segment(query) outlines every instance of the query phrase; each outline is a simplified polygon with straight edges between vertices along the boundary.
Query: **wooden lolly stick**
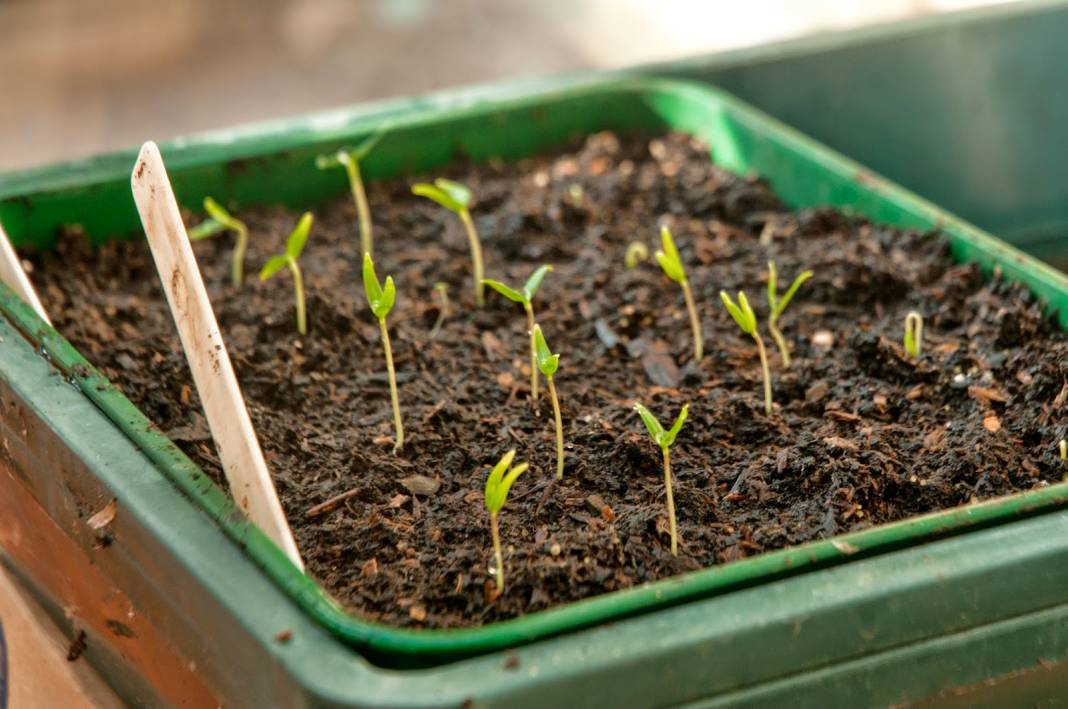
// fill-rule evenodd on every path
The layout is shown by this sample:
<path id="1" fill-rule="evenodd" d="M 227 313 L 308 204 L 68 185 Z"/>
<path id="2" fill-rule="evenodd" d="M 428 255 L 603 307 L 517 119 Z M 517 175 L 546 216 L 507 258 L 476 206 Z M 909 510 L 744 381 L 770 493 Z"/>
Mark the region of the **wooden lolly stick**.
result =
<path id="1" fill-rule="evenodd" d="M 42 320 L 51 325 L 51 322 L 21 264 L 17 254 L 0 224 L 0 279 L 10 288 L 27 304 L 31 307 Z"/>
<path id="2" fill-rule="evenodd" d="M 162 283 L 232 494 L 240 507 L 286 554 L 298 567 L 303 568 L 299 553 L 276 493 L 224 344 L 158 147 L 150 141 L 143 145 L 131 177 L 132 191 Z"/>

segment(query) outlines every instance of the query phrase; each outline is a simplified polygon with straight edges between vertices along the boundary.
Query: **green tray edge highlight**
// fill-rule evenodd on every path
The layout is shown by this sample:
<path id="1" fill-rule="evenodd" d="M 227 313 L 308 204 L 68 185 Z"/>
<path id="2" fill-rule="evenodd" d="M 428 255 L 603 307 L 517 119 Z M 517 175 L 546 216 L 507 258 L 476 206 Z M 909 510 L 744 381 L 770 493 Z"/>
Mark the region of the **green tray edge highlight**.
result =
<path id="1" fill-rule="evenodd" d="M 939 228 L 948 236 L 956 259 L 979 262 L 987 271 L 999 265 L 1006 277 L 1026 284 L 1068 323 L 1068 278 L 723 93 L 704 86 L 675 81 L 629 80 L 579 83 L 548 92 L 527 90 L 494 102 L 459 101 L 449 106 L 429 106 L 410 115 L 379 116 L 364 120 L 321 120 L 322 130 L 276 124 L 233 135 L 163 145 L 178 193 L 187 205 L 209 192 L 243 204 L 265 199 L 261 181 L 273 171 L 283 175 L 269 183 L 268 194 L 298 207 L 344 192 L 343 176 L 315 172 L 310 157 L 390 125 L 390 133 L 367 162 L 370 178 L 424 171 L 452 160 L 461 148 L 475 160 L 497 155 L 512 159 L 541 150 L 571 135 L 606 128 L 680 129 L 709 141 L 718 164 L 737 172 L 762 174 L 792 206 L 843 205 L 878 222 L 923 229 Z M 345 613 L 309 578 L 300 573 L 254 525 L 249 524 L 221 490 L 65 340 L 5 288 L 0 288 L 0 310 L 70 378 L 113 422 L 127 434 L 181 491 L 199 504 L 299 606 L 338 637 L 382 660 L 449 660 L 496 650 L 856 557 L 893 549 L 935 536 L 1001 522 L 1061 506 L 1068 502 L 1068 487 L 1062 484 L 886 525 L 679 576 L 479 628 L 455 630 L 405 630 L 372 624 Z M 15 240 L 47 248 L 54 227 L 104 198 L 129 202 L 128 175 L 134 154 L 120 153 L 69 168 L 55 167 L 14 178 L 13 184 L 29 193 L 11 197 L 11 186 L 0 187 L 0 219 L 13 217 Z M 124 217 L 121 209 L 95 209 L 110 216 L 93 224 L 93 237 L 128 230 L 136 215 L 130 203 Z M 456 142 L 421 153 L 416 134 L 444 126 Z M 514 121 L 535 122 L 540 133 L 516 135 Z M 304 183 L 302 172 L 319 176 L 296 196 L 290 182 Z M 808 166 L 808 174 L 775 173 L 791 163 Z"/>

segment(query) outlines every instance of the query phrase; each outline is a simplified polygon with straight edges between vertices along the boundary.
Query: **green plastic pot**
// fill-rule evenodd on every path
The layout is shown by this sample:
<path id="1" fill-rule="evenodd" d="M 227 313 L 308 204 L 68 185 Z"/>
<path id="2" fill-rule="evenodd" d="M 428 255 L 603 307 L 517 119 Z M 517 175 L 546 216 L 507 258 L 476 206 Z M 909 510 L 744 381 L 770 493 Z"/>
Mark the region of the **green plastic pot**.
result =
<path id="1" fill-rule="evenodd" d="M 192 656 L 208 688 L 230 702 L 251 704 L 276 688 L 294 701 L 368 705 L 451 705 L 472 697 L 491 704 L 545 704 L 550 696 L 574 706 L 687 701 L 710 695 L 776 697 L 776 680 L 821 671 L 843 677 L 812 697 L 850 696 L 855 681 L 874 682 L 889 697 L 921 697 L 940 675 L 905 689 L 879 658 L 904 645 L 934 655 L 925 645 L 1058 605 L 1068 573 L 1038 568 L 1068 551 L 1051 540 L 1068 497 L 1068 485 L 1057 485 L 740 561 L 481 628 L 445 631 L 393 630 L 346 614 L 237 511 L 221 491 L 67 343 L 6 290 L 0 288 L 0 366 L 9 392 L 0 391 L 10 467 L 36 503 L 107 577 L 164 626 L 163 639 L 181 658 Z M 1002 269 L 1005 276 L 1026 283 L 1068 325 L 1068 278 L 721 92 L 693 84 L 651 80 L 606 82 L 561 81 L 551 85 L 457 93 L 230 131 L 163 146 L 177 195 L 189 207 L 209 194 L 237 203 L 278 202 L 303 208 L 346 191 L 343 175 L 315 170 L 314 155 L 351 143 L 387 124 L 391 130 L 363 166 L 368 179 L 430 171 L 457 157 L 516 159 L 597 129 L 685 130 L 709 142 L 718 163 L 736 172 L 761 174 L 793 206 L 835 204 L 884 223 L 946 232 L 956 258 Z M 127 182 L 133 151 L 5 178 L 0 190 L 0 218 L 18 244 L 49 248 L 58 225 L 79 222 L 96 242 L 138 229 Z M 83 521 L 111 496 L 121 513 L 105 547 Z M 1006 663 L 1031 662 L 1026 653 L 1012 653 L 941 677 L 979 682 Z M 13 567 L 37 569 L 23 554 L 9 555 Z M 1030 594 L 1018 594 L 1010 580 L 1029 578 Z M 205 648 L 205 634 L 224 652 Z"/>

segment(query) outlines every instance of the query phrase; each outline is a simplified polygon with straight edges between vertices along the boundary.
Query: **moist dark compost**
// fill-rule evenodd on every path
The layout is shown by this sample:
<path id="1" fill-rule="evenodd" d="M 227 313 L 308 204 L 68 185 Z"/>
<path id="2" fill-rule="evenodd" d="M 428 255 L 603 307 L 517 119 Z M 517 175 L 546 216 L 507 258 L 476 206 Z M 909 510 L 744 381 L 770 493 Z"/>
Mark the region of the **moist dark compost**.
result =
<path id="1" fill-rule="evenodd" d="M 466 236 L 456 216 L 410 192 L 408 179 L 369 186 L 378 272 L 397 279 L 397 303 L 389 318 L 407 440 L 396 456 L 380 332 L 362 293 L 356 211 L 342 196 L 320 208 L 301 262 L 306 284 L 309 334 L 297 337 L 289 274 L 261 283 L 255 277 L 267 256 L 280 251 L 299 215 L 281 208 L 259 207 L 240 212 L 252 232 L 244 286 L 230 285 L 230 235 L 195 243 L 196 253 L 271 470 L 309 572 L 343 605 L 365 618 L 394 625 L 436 627 L 476 626 L 760 553 L 1056 482 L 1065 474 L 1055 450 L 1068 422 L 1068 343 L 1025 289 L 952 262 L 941 236 L 886 228 L 827 209 L 792 212 L 759 180 L 734 176 L 709 163 L 708 151 L 681 134 L 654 139 L 597 134 L 565 151 L 515 164 L 461 165 L 442 173 L 472 187 L 488 277 L 519 285 L 542 262 L 554 265 L 535 301 L 536 316 L 561 364 L 556 376 L 566 437 L 566 471 L 557 484 L 552 412 L 543 390 L 539 416 L 530 407 L 527 325 L 522 308 L 487 289 L 485 309 L 475 309 Z M 73 232 L 52 252 L 33 256 L 34 276 L 58 328 L 207 472 L 221 481 L 220 467 L 149 252 L 141 240 L 113 243 L 93 251 Z M 696 364 L 682 292 L 650 259 L 631 270 L 623 265 L 628 244 L 638 239 L 655 251 L 660 223 L 671 226 L 689 276 L 704 331 L 705 358 Z M 493 589 L 490 533 L 482 493 L 489 467 L 512 447 L 532 467 L 516 483 L 500 518 L 508 587 L 498 598 Z M 632 407 L 639 400 L 668 426 L 686 402 L 691 414 L 672 450 L 680 551 L 671 556 L 660 454 Z M 719 290 L 748 292 L 769 348 L 776 410 L 765 417 L 757 349 L 720 304 Z M 787 371 L 766 331 L 767 260 L 775 259 L 782 289 L 804 268 L 815 271 L 779 322 L 795 356 Z M 925 316 L 924 351 L 916 361 L 900 346 L 906 314 L 914 309 Z M 435 282 L 447 282 L 451 308 L 437 337 L 429 337 L 439 313 Z"/>

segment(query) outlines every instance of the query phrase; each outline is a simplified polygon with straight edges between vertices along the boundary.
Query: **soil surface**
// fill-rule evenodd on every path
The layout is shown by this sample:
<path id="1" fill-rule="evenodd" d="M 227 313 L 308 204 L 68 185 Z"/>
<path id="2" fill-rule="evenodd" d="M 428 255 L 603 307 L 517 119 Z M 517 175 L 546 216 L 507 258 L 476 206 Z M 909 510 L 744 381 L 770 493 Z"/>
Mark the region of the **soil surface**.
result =
<path id="1" fill-rule="evenodd" d="M 510 165 L 458 166 L 444 173 L 472 187 L 488 276 L 519 285 L 540 263 L 554 264 L 535 302 L 538 320 L 562 362 L 556 380 L 563 411 L 567 451 L 565 479 L 554 484 L 554 434 L 548 401 L 532 413 L 525 320 L 521 307 L 488 290 L 486 308 L 474 309 L 466 237 L 456 216 L 409 192 L 410 180 L 373 184 L 369 189 L 379 273 L 397 279 L 397 304 L 389 319 L 407 438 L 403 452 L 395 456 L 382 342 L 361 290 L 355 208 L 346 196 L 321 207 L 302 261 L 308 296 L 309 336 L 295 334 L 292 281 L 286 271 L 263 285 L 254 275 L 283 242 L 299 215 L 273 206 L 242 211 L 252 233 L 244 286 L 231 287 L 229 235 L 194 245 L 256 427 L 309 572 L 339 601 L 363 617 L 395 625 L 441 627 L 479 625 L 812 540 L 1048 484 L 1065 474 L 1055 451 L 1068 423 L 1068 342 L 1024 289 L 952 262 L 942 237 L 885 228 L 829 210 L 789 211 L 761 181 L 734 176 L 709 163 L 707 150 L 680 135 L 652 139 L 598 134 L 555 154 Z M 58 328 L 206 471 L 219 479 L 220 467 L 149 252 L 141 241 L 119 242 L 92 252 L 77 234 L 67 234 L 56 252 L 33 256 L 34 276 Z M 624 268 L 624 250 L 636 239 L 656 250 L 658 223 L 670 224 L 689 273 L 705 335 L 705 358 L 695 364 L 682 291 L 650 260 L 631 270 Z M 498 598 L 493 591 L 491 541 L 481 493 L 489 467 L 510 447 L 532 466 L 516 483 L 500 519 L 508 586 Z M 668 426 L 685 402 L 691 414 L 672 451 L 681 553 L 670 553 L 660 452 L 632 408 L 640 399 Z M 719 289 L 748 291 L 765 333 L 774 379 L 775 414 L 764 416 L 757 348 L 735 325 L 719 302 Z M 782 288 L 805 267 L 815 271 L 779 323 L 794 350 L 794 365 L 785 372 L 765 324 L 767 259 L 777 262 Z M 918 361 L 907 359 L 900 345 L 905 314 L 915 308 L 925 317 L 925 349 Z M 447 282 L 451 308 L 439 335 L 429 336 L 439 312 L 433 284 Z"/>

